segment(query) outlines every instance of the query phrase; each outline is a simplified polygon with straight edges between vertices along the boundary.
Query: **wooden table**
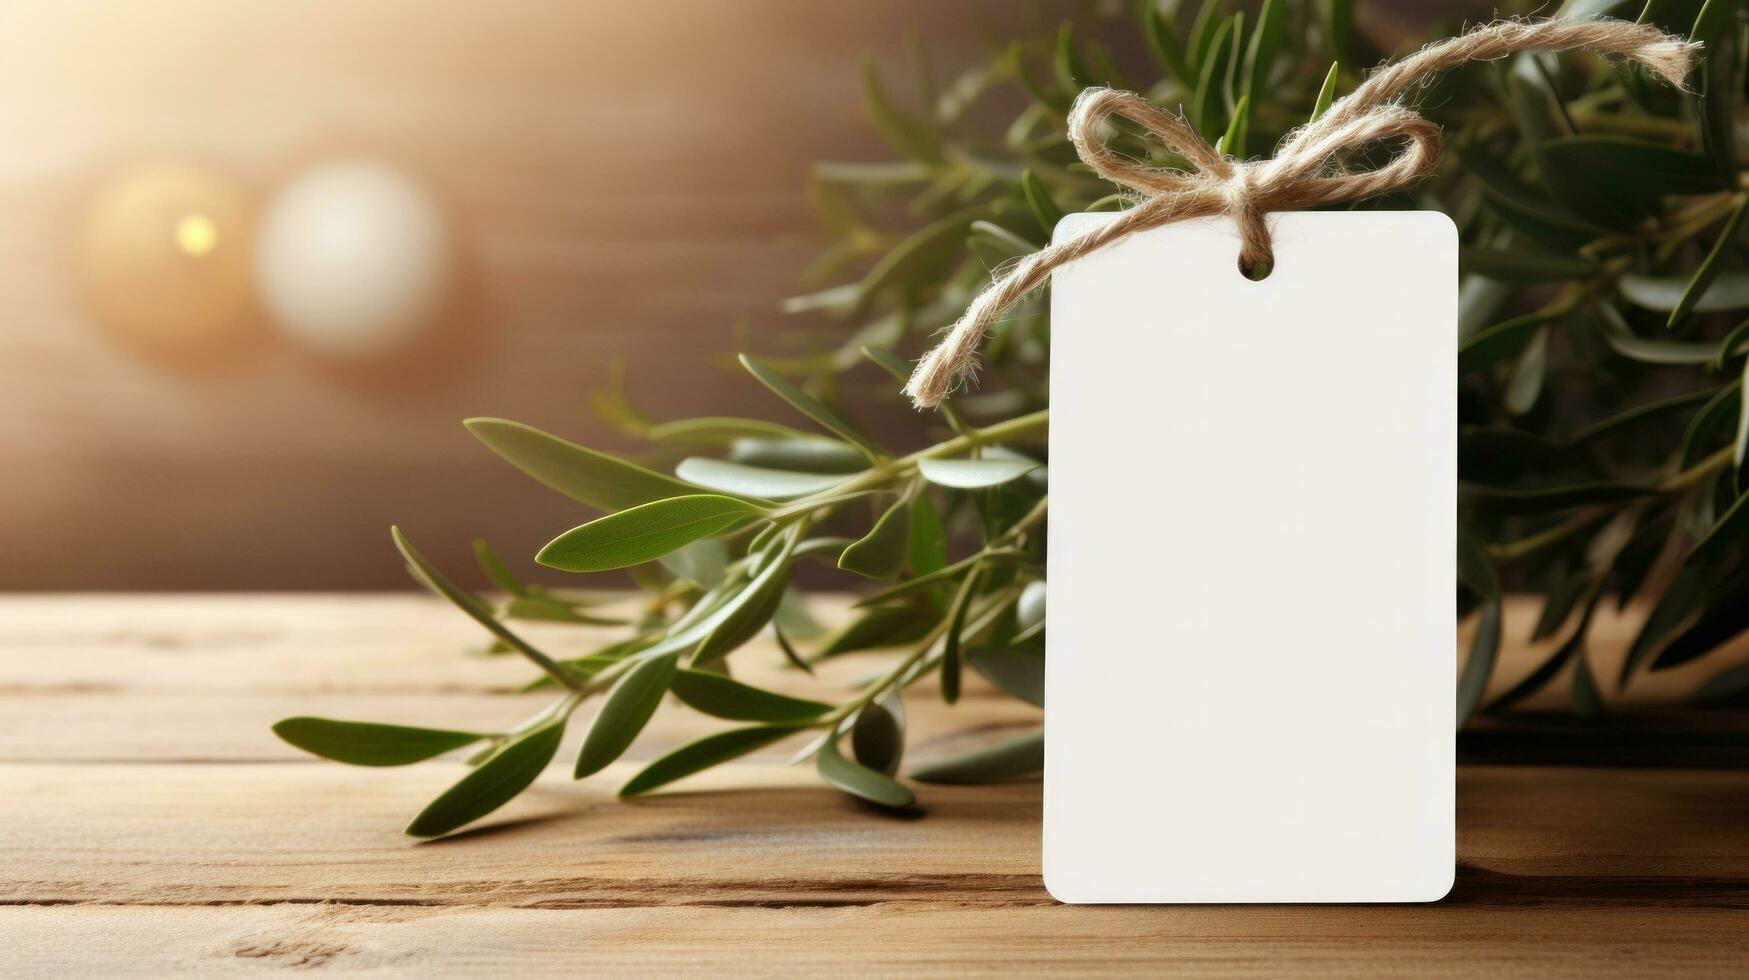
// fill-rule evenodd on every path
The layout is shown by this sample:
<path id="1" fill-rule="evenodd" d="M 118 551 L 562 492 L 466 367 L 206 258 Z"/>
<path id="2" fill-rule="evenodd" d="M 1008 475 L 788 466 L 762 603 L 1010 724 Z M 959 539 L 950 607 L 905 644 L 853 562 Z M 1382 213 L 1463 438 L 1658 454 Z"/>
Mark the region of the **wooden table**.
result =
<path id="1" fill-rule="evenodd" d="M 921 973 L 1448 974 L 1616 976 L 1741 974 L 1749 964 L 1749 771 L 1728 766 L 1659 768 L 1466 765 L 1459 776 L 1459 874 L 1454 895 L 1435 906 L 1303 907 L 1064 907 L 1045 894 L 1038 875 L 1040 784 L 918 789 L 925 817 L 894 820 L 818 785 L 810 770 L 785 767 L 785 745 L 637 802 L 618 802 L 612 791 L 639 763 L 679 741 L 725 725 L 671 705 L 612 772 L 578 784 L 557 764 L 527 794 L 474 829 L 430 844 L 403 838 L 399 827 L 462 770 L 455 759 L 384 771 L 313 761 L 275 740 L 266 726 L 294 713 L 492 729 L 516 722 L 540 702 L 507 692 L 529 674 L 516 660 L 464 655 L 478 632 L 456 613 L 420 596 L 0 597 L 0 974 L 146 975 L 298 969 L 421 974 L 800 972 L 817 975 Z M 910 699 L 914 760 L 1036 721 L 1036 712 L 976 687 L 952 710 L 920 691 Z M 826 691 L 872 669 L 868 657 L 843 660 L 818 683 Z M 806 691 L 795 675 L 749 667 L 742 674 Z M 540 630 L 560 651 L 581 641 Z M 775 656 L 747 650 L 736 660 L 775 662 Z"/>

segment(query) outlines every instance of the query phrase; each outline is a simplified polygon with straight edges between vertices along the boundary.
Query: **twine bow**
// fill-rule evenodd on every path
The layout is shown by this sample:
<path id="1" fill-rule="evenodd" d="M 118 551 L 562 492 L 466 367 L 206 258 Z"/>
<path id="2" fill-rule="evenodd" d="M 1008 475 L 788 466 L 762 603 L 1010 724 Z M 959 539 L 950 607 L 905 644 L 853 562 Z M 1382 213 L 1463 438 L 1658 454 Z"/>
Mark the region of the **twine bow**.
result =
<path id="1" fill-rule="evenodd" d="M 1069 137 L 1081 159 L 1103 177 L 1134 192 L 1140 202 L 1099 227 L 1036 252 L 998 276 L 973 301 L 940 343 L 924 355 L 904 388 L 918 409 L 935 408 L 961 378 L 974 373 L 978 346 L 999 317 L 1058 268 L 1139 231 L 1195 217 L 1230 214 L 1240 233 L 1239 265 L 1246 270 L 1273 263 L 1267 212 L 1319 206 L 1387 194 L 1410 187 L 1435 171 L 1444 145 L 1441 128 L 1398 101 L 1412 86 L 1468 61 L 1497 59 L 1525 51 L 1556 52 L 1583 49 L 1636 61 L 1680 89 L 1689 71 L 1695 44 L 1652 27 L 1606 18 L 1495 23 L 1437 43 L 1377 71 L 1315 121 L 1286 136 L 1273 158 L 1248 162 L 1221 155 L 1179 115 L 1169 113 L 1135 93 L 1099 88 L 1082 91 L 1068 117 Z M 1147 166 L 1111 150 L 1098 139 L 1101 125 L 1114 114 L 1133 121 L 1194 167 L 1194 172 Z M 1400 151 L 1380 168 L 1357 172 L 1336 170 L 1335 160 L 1382 141 L 1402 141 Z"/>

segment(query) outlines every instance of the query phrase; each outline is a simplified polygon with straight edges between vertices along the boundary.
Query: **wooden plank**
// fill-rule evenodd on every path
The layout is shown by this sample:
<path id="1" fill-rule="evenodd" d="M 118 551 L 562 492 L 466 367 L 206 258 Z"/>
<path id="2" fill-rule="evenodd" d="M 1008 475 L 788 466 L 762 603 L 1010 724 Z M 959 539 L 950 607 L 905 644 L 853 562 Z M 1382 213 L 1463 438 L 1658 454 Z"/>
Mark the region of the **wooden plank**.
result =
<path id="1" fill-rule="evenodd" d="M 514 657 L 470 657 L 462 654 L 485 643 L 485 632 L 438 600 L 414 593 L 270 594 L 102 594 L 42 596 L 0 595 L 0 695 L 68 688 L 289 693 L 334 691 L 404 693 L 510 690 L 533 676 L 531 668 Z M 1681 698 L 1726 666 L 1749 661 L 1749 637 L 1739 637 L 1709 657 L 1673 669 L 1637 675 L 1624 692 L 1613 683 L 1625 652 L 1644 619 L 1644 606 L 1618 611 L 1608 604 L 1598 610 L 1592 634 L 1592 665 L 1606 703 L 1616 707 L 1662 704 Z M 1519 596 L 1506 602 L 1505 639 L 1493 687 L 1497 693 L 1529 673 L 1560 642 L 1560 636 L 1533 644 L 1527 640 L 1539 610 L 1538 599 Z M 557 656 L 580 654 L 625 635 L 623 629 L 569 627 L 533 623 L 514 626 Z M 800 675 L 774 673 L 781 662 L 771 646 L 736 655 L 763 676 L 788 684 L 807 683 Z M 841 622 L 848 613 L 848 596 L 812 595 L 809 604 L 826 622 Z M 1532 710 L 1565 705 L 1564 683 L 1525 703 Z M 829 666 L 828 679 L 843 680 L 869 668 L 867 659 L 851 658 L 852 667 Z M 1457 642 L 1465 643 L 1473 624 L 1465 623 Z"/>
<path id="2" fill-rule="evenodd" d="M 628 803 L 611 794 L 631 770 L 625 765 L 578 784 L 556 765 L 534 788 L 474 829 L 441 841 L 420 844 L 398 834 L 409 817 L 464 770 L 453 762 L 383 772 L 321 765 L 221 764 L 97 765 L 0 765 L 0 798 L 8 799 L 8 819 L 0 829 L 0 902 L 178 904 L 317 902 L 580 907 L 709 903 L 967 902 L 982 907 L 1049 904 L 1039 878 L 1039 784 L 1035 781 L 988 787 L 919 787 L 923 819 L 896 819 L 819 785 L 813 773 L 769 756 L 698 776 L 668 792 Z M 1460 776 L 1460 904 L 1516 907 L 1523 904 L 1749 906 L 1749 772 L 1470 767 Z"/>
<path id="3" fill-rule="evenodd" d="M 865 907 L 677 907 L 574 910 L 281 905 L 266 907 L 135 908 L 87 907 L 0 909 L 0 971 L 10 975 L 178 976 L 316 969 L 329 973 L 435 976 L 620 975 L 989 976 L 1104 976 L 1171 975 L 1249 977 L 1463 976 L 1609 978 L 1740 976 L 1749 946 L 1738 909 L 1375 907 L 1364 910 L 1251 907 L 953 908 L 880 905 Z"/>
<path id="4" fill-rule="evenodd" d="M 578 717 L 563 755 L 529 792 L 472 830 L 428 844 L 404 838 L 398 828 L 464 770 L 455 759 L 385 771 L 306 760 L 266 732 L 271 719 L 298 712 L 499 728 L 541 703 L 506 691 L 529 675 L 526 664 L 461 654 L 478 630 L 434 601 L 408 596 L 0 597 L 0 791 L 9 819 L 0 824 L 0 973 L 126 975 L 284 969 L 460 975 L 557 972 L 801 972 L 829 974 L 1181 972 L 1216 975 L 1397 975 L 1408 972 L 1635 977 L 1655 970 L 1725 976 L 1745 962 L 1749 889 L 1749 771 L 1468 766 L 1459 771 L 1460 870 L 1454 896 L 1434 907 L 1072 908 L 1053 904 L 1038 877 L 1040 785 L 1034 780 L 983 788 L 919 787 L 923 819 L 893 819 L 828 789 L 778 746 L 636 802 L 612 794 L 644 758 L 724 724 L 670 704 L 623 762 L 591 780 L 572 782 L 563 764 L 588 714 Z M 921 686 L 912 698 L 913 760 L 1038 721 L 1038 711 L 976 685 L 951 709 Z M 884 657 L 845 657 L 813 680 L 782 668 L 769 648 L 736 655 L 741 676 L 780 688 L 838 697 Z"/>
<path id="5" fill-rule="evenodd" d="M 543 697 L 511 694 L 537 673 L 520 657 L 470 655 L 487 637 L 474 623 L 436 599 L 408 593 L 355 595 L 85 596 L 0 596 L 0 760 L 48 761 L 152 759 L 283 760 L 302 757 L 267 733 L 273 720 L 297 714 L 496 730 L 513 724 L 545 704 Z M 1606 682 L 1606 700 L 1625 713 L 1599 724 L 1540 719 L 1534 714 L 1481 722 L 1464 740 L 1466 756 L 1482 761 L 1519 756 L 1543 763 L 1682 760 L 1704 765 L 1742 759 L 1749 724 L 1741 714 L 1663 716 L 1652 708 L 1684 695 L 1727 664 L 1749 659 L 1749 642 L 1738 641 L 1708 660 L 1638 678 L 1622 693 Z M 971 675 L 959 706 L 945 707 L 924 684 L 908 699 L 913 729 L 926 742 L 962 731 L 989 732 L 1037 722 L 1039 711 L 1003 697 Z M 854 655 L 823 664 L 817 679 L 789 670 L 771 644 L 760 642 L 733 656 L 736 673 L 752 683 L 828 701 L 841 700 L 892 654 Z M 1496 690 L 1526 674 L 1551 647 L 1524 641 L 1537 612 L 1534 599 L 1511 600 Z M 580 654 L 625 635 L 622 630 L 516 623 L 516 628 L 557 656 Z M 1600 612 L 1594 644 L 1598 677 L 1610 678 L 1636 628 L 1640 609 L 1624 614 Z M 723 727 L 672 704 L 632 759 Z M 810 599 L 823 620 L 840 623 L 849 613 L 847 596 L 827 595 Z M 1567 687 L 1559 682 L 1526 706 L 1534 711 L 1561 710 Z M 199 716 L 199 726 L 166 721 Z M 1588 743 L 1607 753 L 1584 752 Z"/>

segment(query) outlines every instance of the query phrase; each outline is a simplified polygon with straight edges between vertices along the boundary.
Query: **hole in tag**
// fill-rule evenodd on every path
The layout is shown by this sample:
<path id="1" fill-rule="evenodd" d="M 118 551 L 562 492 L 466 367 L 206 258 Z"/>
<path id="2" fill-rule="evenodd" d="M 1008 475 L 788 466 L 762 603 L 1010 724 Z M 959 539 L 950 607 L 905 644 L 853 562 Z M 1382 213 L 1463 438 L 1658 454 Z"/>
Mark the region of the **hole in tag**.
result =
<path id="1" fill-rule="evenodd" d="M 1241 257 L 1238 263 L 1241 274 L 1251 281 L 1261 281 L 1269 277 L 1273 270 L 1273 263 L 1268 261 L 1260 261 L 1247 268 L 1243 265 L 1243 258 Z"/>

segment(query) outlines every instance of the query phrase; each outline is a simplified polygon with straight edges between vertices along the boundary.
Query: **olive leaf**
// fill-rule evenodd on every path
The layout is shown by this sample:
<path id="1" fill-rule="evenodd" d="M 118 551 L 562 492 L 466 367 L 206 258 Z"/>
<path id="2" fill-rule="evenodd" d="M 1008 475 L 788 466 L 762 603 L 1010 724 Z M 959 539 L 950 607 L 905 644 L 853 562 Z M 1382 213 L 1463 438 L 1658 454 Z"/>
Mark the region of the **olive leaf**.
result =
<path id="1" fill-rule="evenodd" d="M 730 461 L 699 457 L 690 457 L 681 461 L 675 470 L 678 476 L 699 487 L 720 493 L 755 499 L 784 500 L 820 492 L 836 485 L 844 480 L 843 475 L 773 469 Z"/>
<path id="2" fill-rule="evenodd" d="M 565 727 L 564 718 L 557 718 L 513 737 L 474 767 L 467 775 L 423 809 L 404 830 L 407 835 L 418 837 L 432 837 L 450 832 L 489 814 L 517 795 L 535 780 L 554 756 L 563 737 Z"/>
<path id="3" fill-rule="evenodd" d="M 1008 458 L 940 459 L 925 458 L 918 462 L 918 471 L 926 480 L 937 485 L 957 489 L 979 489 L 996 486 L 1015 480 L 1039 468 L 1040 464 L 1032 460 Z"/>
<path id="4" fill-rule="evenodd" d="M 761 508 L 740 499 L 717 495 L 701 494 L 669 498 L 630 508 L 567 531 L 544 546 L 536 556 L 536 562 L 549 567 L 576 572 L 601 571 L 629 566 L 661 558 L 695 541 L 713 535 L 766 513 Z"/>
<path id="5" fill-rule="evenodd" d="M 714 673 L 685 669 L 675 674 L 671 690 L 682 702 L 703 713 L 728 720 L 755 721 L 779 724 L 799 724 L 811 722 L 832 709 L 831 704 L 791 697 L 762 690 Z"/>
<path id="6" fill-rule="evenodd" d="M 880 451 L 865 437 L 860 434 L 835 412 L 819 401 L 806 393 L 761 361 L 743 354 L 738 358 L 749 373 L 796 410 L 863 451 L 872 462 L 882 457 Z"/>
<path id="7" fill-rule="evenodd" d="M 966 662 L 998 688 L 1025 702 L 1040 707 L 1044 707 L 1044 681 L 1045 659 L 1043 655 L 1020 648 L 982 648 L 970 651 L 966 656 Z"/>
<path id="8" fill-rule="evenodd" d="M 911 499 L 901 498 L 884 512 L 866 535 L 851 544 L 843 551 L 838 560 L 838 567 L 871 578 L 888 578 L 897 574 L 905 566 L 910 540 L 910 522 L 913 506 Z"/>
<path id="9" fill-rule="evenodd" d="M 912 792 L 889 775 L 845 758 L 838 749 L 835 739 L 827 739 L 816 754 L 818 772 L 824 781 L 836 788 L 874 804 L 889 808 L 906 808 L 916 803 Z"/>
<path id="10" fill-rule="evenodd" d="M 590 450 L 520 423 L 494 418 L 471 418 L 463 423 L 481 442 L 536 481 L 578 501 L 604 511 L 614 511 L 665 498 L 696 493 L 697 488 L 605 454 Z"/>
<path id="11" fill-rule="evenodd" d="M 617 759 L 633 742 L 655 712 L 677 674 L 678 653 L 640 658 L 612 687 L 588 732 L 575 764 L 574 778 L 581 779 L 598 772 Z"/>
<path id="12" fill-rule="evenodd" d="M 348 764 L 370 766 L 398 766 L 426 760 L 488 737 L 480 733 L 421 728 L 300 716 L 285 719 L 272 726 L 273 732 L 286 742 L 311 754 Z"/>
<path id="13" fill-rule="evenodd" d="M 678 780 L 743 756 L 805 729 L 787 725 L 774 725 L 735 729 L 714 734 L 685 745 L 656 759 L 629 780 L 619 791 L 621 797 L 638 796 Z"/>
<path id="14" fill-rule="evenodd" d="M 912 769 L 910 777 L 923 783 L 959 785 L 975 785 L 997 782 L 1037 773 L 1044 767 L 1044 732 L 1038 731 L 1007 738 L 958 755 L 934 761 Z"/>

